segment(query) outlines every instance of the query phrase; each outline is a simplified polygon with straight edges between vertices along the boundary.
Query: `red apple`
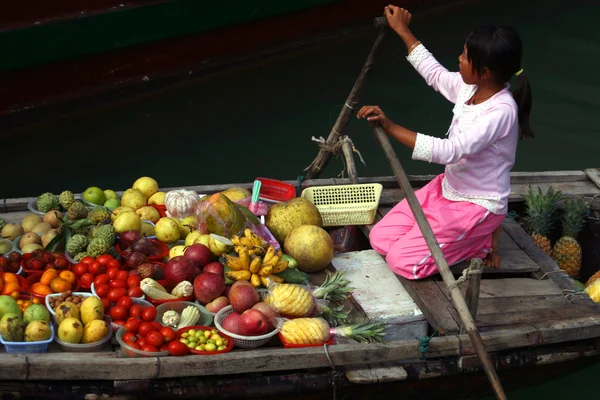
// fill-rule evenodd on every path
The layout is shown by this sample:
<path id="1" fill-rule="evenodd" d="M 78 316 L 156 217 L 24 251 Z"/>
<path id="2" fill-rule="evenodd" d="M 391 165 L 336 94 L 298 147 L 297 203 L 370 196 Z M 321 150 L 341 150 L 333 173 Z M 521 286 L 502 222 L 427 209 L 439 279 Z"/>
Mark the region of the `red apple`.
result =
<path id="1" fill-rule="evenodd" d="M 230 303 L 234 311 L 241 313 L 249 309 L 253 306 L 260 301 L 258 293 L 254 287 L 247 281 L 236 281 L 232 286 L 230 290 L 228 295 Z"/>
<path id="2" fill-rule="evenodd" d="M 248 336 L 258 336 L 267 333 L 269 323 L 266 316 L 258 310 L 254 309 L 250 309 L 243 312 L 240 317 L 238 323 L 238 329 L 241 335 Z"/>
<path id="3" fill-rule="evenodd" d="M 223 264 L 217 261 L 218 262 L 212 262 L 204 266 L 204 268 L 203 272 L 216 274 L 214 275 L 224 276 L 224 268 Z"/>
<path id="4" fill-rule="evenodd" d="M 195 298 L 202 304 L 207 304 L 223 294 L 226 286 L 225 284 L 224 277 L 209 273 L 204 273 L 204 272 L 195 278 L 193 284 Z"/>
<path id="5" fill-rule="evenodd" d="M 262 302 L 260 302 L 255 304 L 252 308 L 260 311 L 267 317 L 268 325 L 268 331 L 272 331 L 276 325 L 276 320 L 279 316 L 278 312 L 269 304 Z"/>
<path id="6" fill-rule="evenodd" d="M 221 324 L 224 330 L 225 330 L 231 333 L 238 334 L 239 334 L 239 324 L 240 314 L 234 312 L 225 317 Z"/>
<path id="7" fill-rule="evenodd" d="M 222 309 L 230 304 L 228 298 L 224 296 L 220 296 L 205 305 L 207 310 L 213 313 L 216 313 Z"/>

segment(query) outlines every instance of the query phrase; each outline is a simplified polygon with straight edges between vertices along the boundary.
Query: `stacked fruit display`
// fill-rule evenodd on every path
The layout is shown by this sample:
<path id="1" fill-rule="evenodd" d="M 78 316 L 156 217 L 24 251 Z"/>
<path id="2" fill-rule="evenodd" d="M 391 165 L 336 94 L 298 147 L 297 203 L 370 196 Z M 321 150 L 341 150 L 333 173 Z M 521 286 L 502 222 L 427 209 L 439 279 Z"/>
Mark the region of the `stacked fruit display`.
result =
<path id="1" fill-rule="evenodd" d="M 21 294 L 26 288 L 22 286 L 24 284 L 15 273 L 9 272 L 0 272 L 0 295 L 8 295 L 18 300 Z"/>
<path id="2" fill-rule="evenodd" d="M 35 274 L 30 276 L 35 280 L 39 275 L 39 281 L 32 283 L 30 290 L 33 295 L 37 295 L 40 297 L 55 293 L 60 293 L 74 289 L 76 284 L 76 277 L 74 273 L 67 270 L 59 271 L 53 268 L 48 268 L 41 274 Z"/>
<path id="3" fill-rule="evenodd" d="M 104 307 L 100 299 L 94 296 L 86 297 L 81 303 L 77 304 L 72 301 L 65 301 L 60 303 L 56 308 L 54 317 L 58 326 L 57 333 L 57 337 L 59 341 L 67 344 L 91 344 L 105 340 L 111 333 L 108 323 L 104 319 Z"/>
<path id="4" fill-rule="evenodd" d="M 23 311 L 15 299 L 9 296 L 0 296 L 0 334 L 3 342 L 19 343 L 20 342 L 42 342 L 50 340 L 53 334 L 50 322 L 50 315 L 47 309 L 42 304 L 31 304 Z"/>

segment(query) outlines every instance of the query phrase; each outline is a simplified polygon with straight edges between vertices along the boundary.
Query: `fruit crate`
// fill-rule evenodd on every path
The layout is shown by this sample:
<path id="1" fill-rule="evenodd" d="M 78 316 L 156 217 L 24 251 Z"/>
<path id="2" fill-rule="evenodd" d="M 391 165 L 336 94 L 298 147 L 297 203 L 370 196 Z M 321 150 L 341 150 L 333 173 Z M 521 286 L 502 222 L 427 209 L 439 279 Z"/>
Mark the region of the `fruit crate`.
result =
<path id="1" fill-rule="evenodd" d="M 232 306 L 226 306 L 219 311 L 215 316 L 214 323 L 218 330 L 229 336 L 233 339 L 235 346 L 242 348 L 257 348 L 269 342 L 273 336 L 277 335 L 280 329 L 277 327 L 272 331 L 260 336 L 245 336 L 232 333 L 224 329 L 221 324 L 227 316 L 234 312 Z"/>
<path id="2" fill-rule="evenodd" d="M 369 225 L 374 222 L 382 189 L 382 185 L 377 183 L 363 184 L 341 185 L 330 186 L 314 187 L 304 189 L 301 196 L 315 205 L 321 214 L 323 221 L 323 226 Z"/>
<path id="3" fill-rule="evenodd" d="M 46 353 L 48 349 L 48 345 L 54 340 L 55 334 L 54 326 L 50 322 L 51 335 L 49 339 L 44 341 L 32 342 L 13 342 L 5 341 L 0 335 L 0 342 L 5 348 L 7 353 L 18 353 L 22 354 L 27 353 Z"/>

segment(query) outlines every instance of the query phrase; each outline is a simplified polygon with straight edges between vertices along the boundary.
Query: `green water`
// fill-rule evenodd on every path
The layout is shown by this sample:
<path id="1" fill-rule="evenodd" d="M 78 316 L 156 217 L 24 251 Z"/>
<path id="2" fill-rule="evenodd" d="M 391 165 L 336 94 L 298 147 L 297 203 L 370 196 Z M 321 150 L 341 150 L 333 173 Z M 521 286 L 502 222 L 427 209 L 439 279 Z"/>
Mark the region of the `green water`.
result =
<path id="1" fill-rule="evenodd" d="M 220 183 L 250 182 L 257 176 L 294 180 L 311 161 L 318 149 L 310 136 L 327 136 L 372 44 L 373 35 L 269 63 L 208 81 L 197 82 L 117 107 L 47 125 L 1 142 L 3 166 L 12 166 L 11 172 L 3 176 L 0 198 L 31 196 L 47 191 L 58 192 L 66 188 L 80 192 L 92 184 L 103 188 L 126 189 L 140 175 L 154 176 L 163 187 Z M 520 32 L 525 46 L 524 69 L 533 86 L 534 102 L 532 120 L 537 139 L 520 143 L 515 171 L 574 170 L 600 166 L 597 113 L 600 103 L 597 93 L 600 82 L 596 69 L 600 62 L 600 31 L 596 29 L 600 16 L 599 2 L 576 0 L 568 2 L 530 0 L 526 2 L 494 0 L 414 22 L 414 31 L 442 63 L 455 70 L 465 35 L 474 27 L 486 23 L 513 25 Z M 405 51 L 398 39 L 392 37 L 384 46 L 361 97 L 362 104 L 378 104 L 399 124 L 432 135 L 443 136 L 451 119 L 451 105 L 425 85 L 404 59 Z M 508 394 L 511 399 L 558 398 L 596 393 L 593 386 L 579 385 L 600 374 L 600 366 L 596 365 L 559 379 Z M 366 123 L 353 119 L 347 130 L 368 165 L 358 164 L 359 176 L 390 175 L 390 170 Z M 399 157 L 409 174 L 437 173 L 443 171 L 441 166 L 410 160 L 410 151 L 396 146 Z M 335 176 L 344 168 L 341 159 L 334 159 L 321 177 Z"/>

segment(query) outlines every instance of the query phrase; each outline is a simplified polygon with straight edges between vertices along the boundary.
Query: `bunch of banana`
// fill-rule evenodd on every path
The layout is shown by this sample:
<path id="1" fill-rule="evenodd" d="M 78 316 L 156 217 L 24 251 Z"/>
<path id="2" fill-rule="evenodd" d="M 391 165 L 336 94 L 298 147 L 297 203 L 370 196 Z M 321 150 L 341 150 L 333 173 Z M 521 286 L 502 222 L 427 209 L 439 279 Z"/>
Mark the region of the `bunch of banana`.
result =
<path id="1" fill-rule="evenodd" d="M 234 235 L 231 239 L 235 247 L 246 247 L 248 250 L 250 255 L 256 255 L 263 256 L 268 246 L 267 242 L 249 228 L 244 229 L 244 236 Z M 240 248 L 235 252 L 239 254 Z"/>
<path id="2" fill-rule="evenodd" d="M 231 270 L 226 272 L 227 277 L 234 280 L 244 280 L 249 281 L 256 288 L 262 286 L 267 288 L 270 282 L 282 283 L 283 279 L 274 275 L 285 270 L 288 266 L 288 260 L 280 260 L 283 254 L 281 250 L 275 250 L 273 246 L 268 246 L 263 256 L 255 254 L 250 255 L 250 251 L 247 246 L 240 245 L 234 247 L 234 251 L 237 253 L 237 257 L 229 254 L 224 255 L 225 263 Z"/>

